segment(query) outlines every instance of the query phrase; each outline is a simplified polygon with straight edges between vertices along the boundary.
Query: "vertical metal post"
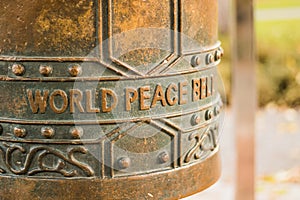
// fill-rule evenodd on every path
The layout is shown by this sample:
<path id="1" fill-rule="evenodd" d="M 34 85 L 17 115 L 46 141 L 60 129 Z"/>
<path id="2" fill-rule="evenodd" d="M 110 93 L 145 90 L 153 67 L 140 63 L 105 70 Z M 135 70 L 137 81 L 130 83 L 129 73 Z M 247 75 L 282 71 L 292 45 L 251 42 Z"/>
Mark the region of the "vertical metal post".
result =
<path id="1" fill-rule="evenodd" d="M 256 96 L 255 71 L 255 53 L 254 36 L 253 13 L 253 0 L 235 0 L 233 5 L 235 14 L 234 15 L 233 42 L 234 40 L 233 49 L 233 106 L 235 121 L 237 152 L 237 161 L 236 200 L 253 200 L 255 197 L 254 187 L 255 183 L 255 124 Z"/>

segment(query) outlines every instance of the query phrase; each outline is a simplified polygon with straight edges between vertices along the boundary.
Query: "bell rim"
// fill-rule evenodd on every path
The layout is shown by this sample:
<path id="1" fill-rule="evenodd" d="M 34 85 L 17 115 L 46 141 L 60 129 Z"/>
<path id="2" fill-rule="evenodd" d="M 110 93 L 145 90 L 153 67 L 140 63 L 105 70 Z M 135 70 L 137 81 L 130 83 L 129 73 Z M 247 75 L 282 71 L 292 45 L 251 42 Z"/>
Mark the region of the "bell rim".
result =
<path id="1" fill-rule="evenodd" d="M 96 198 L 105 199 L 124 199 L 136 197 L 136 199 L 146 198 L 151 199 L 178 199 L 193 195 L 208 188 L 217 182 L 221 175 L 221 164 L 219 152 L 219 147 L 217 147 L 211 156 L 202 161 L 191 164 L 187 166 L 181 167 L 171 170 L 154 173 L 125 177 L 98 179 L 100 178 L 74 179 L 41 179 L 33 177 L 31 178 L 26 177 L 2 176 L 0 178 L 1 193 L 0 194 L 1 199 L 10 199 L 24 197 L 24 200 L 28 198 L 33 199 L 47 198 L 52 195 L 54 199 L 63 199 L 65 200 L 77 198 L 81 198 L 92 199 Z M 26 197 L 27 194 L 31 196 Z"/>

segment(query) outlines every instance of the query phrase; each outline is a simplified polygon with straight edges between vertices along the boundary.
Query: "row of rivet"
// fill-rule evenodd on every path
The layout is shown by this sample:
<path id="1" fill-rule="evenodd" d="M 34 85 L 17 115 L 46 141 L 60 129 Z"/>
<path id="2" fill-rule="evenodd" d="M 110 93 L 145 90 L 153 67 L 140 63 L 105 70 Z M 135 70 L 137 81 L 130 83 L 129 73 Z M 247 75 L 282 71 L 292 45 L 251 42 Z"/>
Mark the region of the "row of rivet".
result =
<path id="1" fill-rule="evenodd" d="M 218 105 L 213 109 L 215 110 L 207 110 L 205 114 L 205 120 L 210 120 L 215 116 L 219 115 L 221 108 L 221 107 L 222 106 Z M 69 133 L 71 134 L 74 139 L 79 139 L 82 137 L 83 133 L 83 129 L 80 127 L 74 127 L 70 129 Z M 41 129 L 41 133 L 44 137 L 48 138 L 52 138 L 54 136 L 55 132 L 55 130 L 51 127 L 42 127 Z M 25 137 L 27 132 L 25 128 L 14 127 L 14 135 L 21 138 Z M 191 123 L 193 126 L 200 124 L 201 120 L 201 118 L 199 114 L 195 114 L 192 116 Z M 0 134 L 2 134 L 3 130 L 3 128 L 0 124 Z"/>
<path id="2" fill-rule="evenodd" d="M 130 167 L 131 163 L 131 159 L 128 157 L 123 157 L 119 159 L 118 160 L 118 165 L 120 169 L 126 169 Z M 161 164 L 167 163 L 170 159 L 169 154 L 167 152 L 163 152 L 158 155 L 158 159 Z"/>
<path id="3" fill-rule="evenodd" d="M 215 116 L 219 115 L 221 108 L 221 107 L 222 106 L 218 105 L 212 110 L 207 110 L 205 113 L 205 119 L 206 121 L 210 120 Z M 191 119 L 191 123 L 194 127 L 195 126 L 201 123 L 201 118 L 199 114 L 194 114 Z"/>
<path id="4" fill-rule="evenodd" d="M 70 133 L 74 139 L 80 139 L 81 136 L 82 138 L 83 133 L 83 129 L 80 127 L 72 127 L 69 132 L 71 132 Z M 41 129 L 41 133 L 44 137 L 48 138 L 52 138 L 54 136 L 55 132 L 55 131 L 53 128 L 49 127 L 42 127 Z M 127 157 L 123 157 L 118 160 L 118 164 L 121 169 L 126 169 L 130 167 L 131 163 L 131 159 Z M 23 138 L 26 136 L 27 132 L 28 131 L 24 128 L 15 127 L 14 130 L 14 134 L 16 137 Z M 161 164 L 166 163 L 170 160 L 169 154 L 167 152 L 163 152 L 158 155 L 158 159 Z M 3 128 L 0 124 L 0 134 L 4 133 L 3 132 Z"/>
<path id="5" fill-rule="evenodd" d="M 220 47 L 213 53 L 208 53 L 206 56 L 206 64 L 210 64 L 219 60 L 223 57 L 224 53 L 224 50 Z M 13 74 L 17 76 L 22 76 L 25 74 L 26 70 L 24 65 L 20 64 L 13 64 L 13 65 L 11 68 Z M 82 68 L 80 65 L 77 64 L 70 66 L 68 69 L 70 76 L 75 77 L 80 76 L 82 73 Z M 53 69 L 51 66 L 47 65 L 41 65 L 39 69 L 39 71 L 42 76 L 47 77 L 51 75 L 53 71 Z M 193 67 L 197 67 L 202 63 L 201 60 L 200 56 L 193 56 L 192 59 L 191 63 Z"/>
<path id="6" fill-rule="evenodd" d="M 70 135 L 74 138 L 72 139 L 80 139 L 83 135 L 83 129 L 80 127 L 72 127 L 69 131 Z M 42 127 L 41 130 L 41 135 L 48 139 L 53 138 L 53 137 L 55 134 L 55 130 L 51 127 Z M 27 130 L 25 128 L 15 127 L 13 130 L 14 135 L 19 138 L 24 138 L 27 134 Z M 4 133 L 3 132 L 3 128 L 0 124 L 0 134 Z"/>
<path id="7" fill-rule="evenodd" d="M 12 73 L 17 76 L 22 76 L 25 74 L 26 70 L 24 65 L 20 64 L 13 64 L 11 68 Z M 82 73 L 82 68 L 80 65 L 74 64 L 76 65 L 73 65 L 68 68 L 68 73 L 71 75 L 69 76 L 75 77 L 80 76 Z M 47 77 L 51 75 L 53 71 L 53 69 L 51 66 L 47 65 L 42 65 L 39 67 L 39 71 L 42 76 Z"/>
<path id="8" fill-rule="evenodd" d="M 224 53 L 224 51 L 222 47 L 220 47 L 213 53 L 208 53 L 206 56 L 206 64 L 208 65 L 213 63 L 214 62 L 218 61 L 223 57 Z M 202 63 L 201 60 L 200 56 L 193 56 L 192 59 L 191 63 L 193 67 L 197 67 Z"/>

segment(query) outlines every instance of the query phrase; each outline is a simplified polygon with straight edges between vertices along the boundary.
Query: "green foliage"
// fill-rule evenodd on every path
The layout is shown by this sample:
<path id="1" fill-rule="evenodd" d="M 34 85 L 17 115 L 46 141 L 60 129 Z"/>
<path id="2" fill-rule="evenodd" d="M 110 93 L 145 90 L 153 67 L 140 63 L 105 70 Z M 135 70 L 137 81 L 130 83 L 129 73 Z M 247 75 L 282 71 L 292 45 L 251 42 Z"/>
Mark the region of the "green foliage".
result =
<path id="1" fill-rule="evenodd" d="M 299 28 L 300 20 L 288 20 L 284 21 L 268 21 L 256 22 L 256 31 L 257 63 L 257 80 L 258 100 L 259 106 L 263 107 L 270 103 L 274 103 L 280 106 L 300 107 L 300 30 Z M 230 57 L 231 59 L 230 51 L 231 53 L 229 35 L 220 34 L 220 40 L 222 41 L 222 45 L 225 51 L 225 55 L 220 65 L 219 70 L 225 86 L 226 96 L 228 102 L 231 103 L 231 64 Z"/>
<path id="2" fill-rule="evenodd" d="M 273 102 L 281 106 L 289 106 L 296 107 L 300 106 L 300 31 L 299 27 L 300 20 L 290 20 L 286 21 L 280 21 L 258 22 L 256 24 L 257 48 L 258 65 L 257 68 L 258 85 L 259 97 L 259 105 L 263 106 L 271 102 Z"/>
<path id="3" fill-rule="evenodd" d="M 256 31 L 257 63 L 257 79 L 258 100 L 259 106 L 263 107 L 270 103 L 274 103 L 280 106 L 296 107 L 300 108 L 300 27 L 299 29 L 300 19 L 296 20 L 293 20 L 256 21 L 255 26 Z M 231 88 L 231 79 L 230 46 L 230 36 L 225 34 L 220 34 L 220 39 L 225 50 L 225 56 L 221 62 L 219 70 L 223 79 L 226 91 L 227 100 L 230 104 Z M 300 7 L 300 0 L 256 0 L 256 8 L 261 9 L 269 9 L 276 8 L 276 9 L 292 7 Z"/>
<path id="4" fill-rule="evenodd" d="M 300 1 L 298 0 L 258 0 L 256 1 L 257 7 L 257 8 L 262 9 L 276 8 L 291 7 L 300 7 Z"/>

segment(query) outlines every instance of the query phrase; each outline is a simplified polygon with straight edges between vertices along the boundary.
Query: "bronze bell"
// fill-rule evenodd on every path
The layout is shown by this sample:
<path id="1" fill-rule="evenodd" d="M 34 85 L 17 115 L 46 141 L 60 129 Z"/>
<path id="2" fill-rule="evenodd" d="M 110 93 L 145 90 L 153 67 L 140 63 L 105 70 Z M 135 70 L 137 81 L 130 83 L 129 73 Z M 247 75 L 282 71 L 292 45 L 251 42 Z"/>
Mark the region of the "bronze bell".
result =
<path id="1" fill-rule="evenodd" d="M 217 65 L 222 57 L 223 51 L 217 38 L 217 0 L 84 0 L 65 1 L 61 0 L 0 0 L 0 153 L 0 199 L 178 199 L 203 190 L 213 184 L 220 176 L 218 133 L 222 103 L 217 87 Z"/>

